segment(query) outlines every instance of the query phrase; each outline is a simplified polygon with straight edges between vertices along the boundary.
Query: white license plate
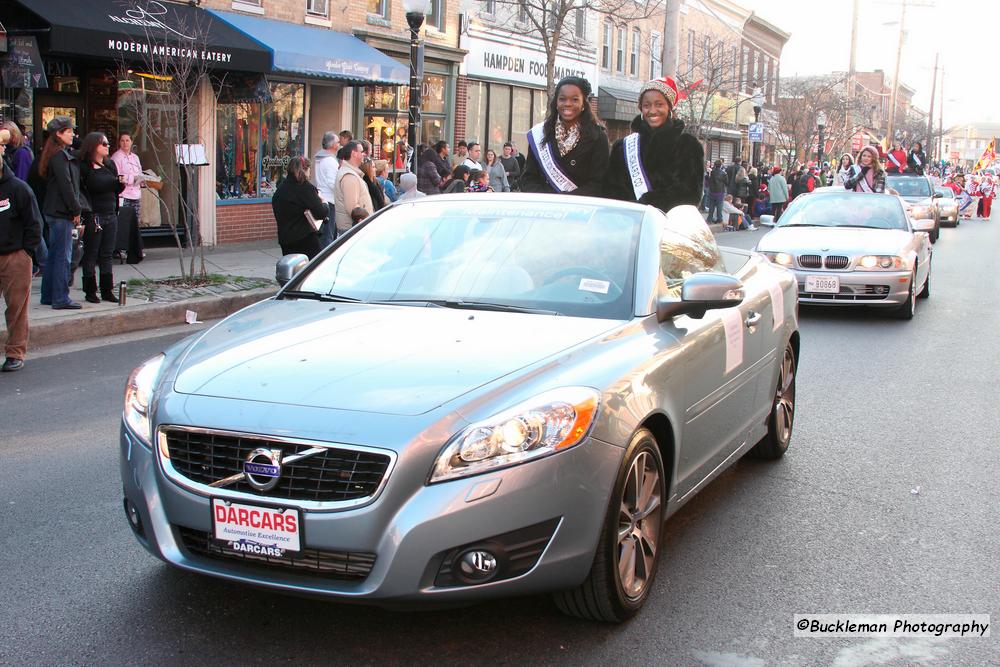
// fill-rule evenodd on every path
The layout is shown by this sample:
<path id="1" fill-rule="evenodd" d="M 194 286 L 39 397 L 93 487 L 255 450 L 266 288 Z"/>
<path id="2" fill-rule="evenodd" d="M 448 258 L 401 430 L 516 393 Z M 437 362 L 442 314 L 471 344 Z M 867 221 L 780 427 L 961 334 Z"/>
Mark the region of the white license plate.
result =
<path id="1" fill-rule="evenodd" d="M 280 557 L 286 552 L 297 552 L 301 550 L 301 517 L 299 511 L 293 508 L 274 508 L 230 502 L 220 499 L 212 499 L 212 518 L 214 539 L 225 542 L 230 550 L 253 554 Z"/>
<path id="2" fill-rule="evenodd" d="M 840 289 L 839 277 L 835 276 L 807 276 L 805 283 L 805 292 L 831 293 L 838 293 Z"/>

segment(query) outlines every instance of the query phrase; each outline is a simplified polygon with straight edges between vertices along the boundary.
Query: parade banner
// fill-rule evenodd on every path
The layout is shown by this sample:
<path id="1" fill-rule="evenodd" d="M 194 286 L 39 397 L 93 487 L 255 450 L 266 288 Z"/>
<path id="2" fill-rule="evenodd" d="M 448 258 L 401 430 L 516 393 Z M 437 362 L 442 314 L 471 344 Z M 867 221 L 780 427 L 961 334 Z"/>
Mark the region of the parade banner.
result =
<path id="1" fill-rule="evenodd" d="M 991 165 L 996 159 L 996 138 L 994 137 L 984 151 L 982 155 L 976 163 L 973 169 L 973 173 Z"/>

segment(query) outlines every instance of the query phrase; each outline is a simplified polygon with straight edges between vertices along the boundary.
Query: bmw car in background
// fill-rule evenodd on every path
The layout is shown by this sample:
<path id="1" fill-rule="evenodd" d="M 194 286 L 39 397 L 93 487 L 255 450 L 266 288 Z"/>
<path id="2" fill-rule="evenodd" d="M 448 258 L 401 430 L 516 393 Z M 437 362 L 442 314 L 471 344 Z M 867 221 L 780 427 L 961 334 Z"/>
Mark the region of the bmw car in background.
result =
<path id="1" fill-rule="evenodd" d="M 919 231 L 928 231 L 931 244 L 938 242 L 940 231 L 940 219 L 939 210 L 935 200 L 941 199 L 928 177 L 912 173 L 886 175 L 886 190 L 892 189 L 902 199 L 907 214 L 911 219 L 912 226 Z"/>
<path id="2" fill-rule="evenodd" d="M 278 261 L 279 293 L 166 350 L 137 368 L 128 381 L 119 443 L 125 513 L 138 541 L 153 555 L 181 569 L 284 592 L 381 605 L 422 602 L 438 605 L 550 591 L 565 613 L 614 623 L 637 613 L 654 586 L 664 520 L 745 453 L 769 460 L 783 456 L 792 435 L 799 340 L 794 275 L 751 251 L 720 249 L 696 207 L 682 206 L 666 215 L 651 207 L 564 195 L 442 195 L 393 205 L 360 224 L 312 261 L 295 254 Z"/>
<path id="3" fill-rule="evenodd" d="M 775 227 L 758 241 L 756 249 L 774 263 L 794 271 L 797 279 L 799 303 L 823 305 L 860 305 L 887 308 L 897 317 L 910 320 L 914 315 L 917 298 L 929 297 L 932 253 L 928 232 L 915 231 L 899 197 L 887 194 L 864 194 L 841 190 L 818 192 L 796 198 L 775 224 L 770 216 L 762 216 L 762 224 Z"/>
<path id="4" fill-rule="evenodd" d="M 934 200 L 938 209 L 938 218 L 942 226 L 946 226 L 956 227 L 960 225 L 959 212 L 959 203 L 953 191 L 949 188 L 935 187 L 935 193 L 941 196 Z"/>

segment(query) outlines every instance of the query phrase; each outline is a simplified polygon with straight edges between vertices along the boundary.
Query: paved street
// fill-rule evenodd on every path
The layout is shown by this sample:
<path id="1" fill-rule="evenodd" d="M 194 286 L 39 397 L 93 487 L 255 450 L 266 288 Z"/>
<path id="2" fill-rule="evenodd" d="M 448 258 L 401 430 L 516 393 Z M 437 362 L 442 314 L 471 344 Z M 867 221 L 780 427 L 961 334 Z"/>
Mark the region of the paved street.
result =
<path id="1" fill-rule="evenodd" d="M 122 509 L 116 445 L 123 384 L 133 366 L 185 334 L 139 337 L 30 359 L 23 372 L 0 377 L 0 601 L 0 665 L 198 664 L 590 664 L 756 666 L 771 665 L 997 665 L 997 639 L 863 640 L 793 638 L 792 616 L 797 613 L 990 613 L 998 620 L 1000 532 L 997 528 L 1000 418 L 996 388 L 1000 367 L 995 341 L 1000 322 L 995 255 L 1000 245 L 1000 215 L 992 222 L 972 221 L 944 231 L 935 249 L 932 297 L 919 303 L 912 323 L 861 310 L 803 310 L 798 413 L 790 452 L 780 463 L 739 462 L 668 521 L 657 587 L 640 617 L 622 627 L 604 626 L 563 618 L 546 598 L 520 599 L 450 611 L 394 612 L 287 597 L 172 570 L 147 554 L 131 536 Z M 722 242 L 749 247 L 764 231 L 719 235 Z"/>

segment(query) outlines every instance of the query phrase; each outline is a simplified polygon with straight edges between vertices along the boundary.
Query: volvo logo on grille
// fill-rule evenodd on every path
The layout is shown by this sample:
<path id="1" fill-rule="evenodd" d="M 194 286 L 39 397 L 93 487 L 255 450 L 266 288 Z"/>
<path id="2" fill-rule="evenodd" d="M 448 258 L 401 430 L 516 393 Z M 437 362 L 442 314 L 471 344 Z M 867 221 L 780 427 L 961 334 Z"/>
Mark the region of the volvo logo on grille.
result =
<path id="1" fill-rule="evenodd" d="M 243 465 L 243 475 L 250 486 L 259 491 L 268 491 L 272 489 L 278 484 L 282 470 L 282 451 L 277 449 L 258 448 L 251 452 L 246 458 Z"/>

